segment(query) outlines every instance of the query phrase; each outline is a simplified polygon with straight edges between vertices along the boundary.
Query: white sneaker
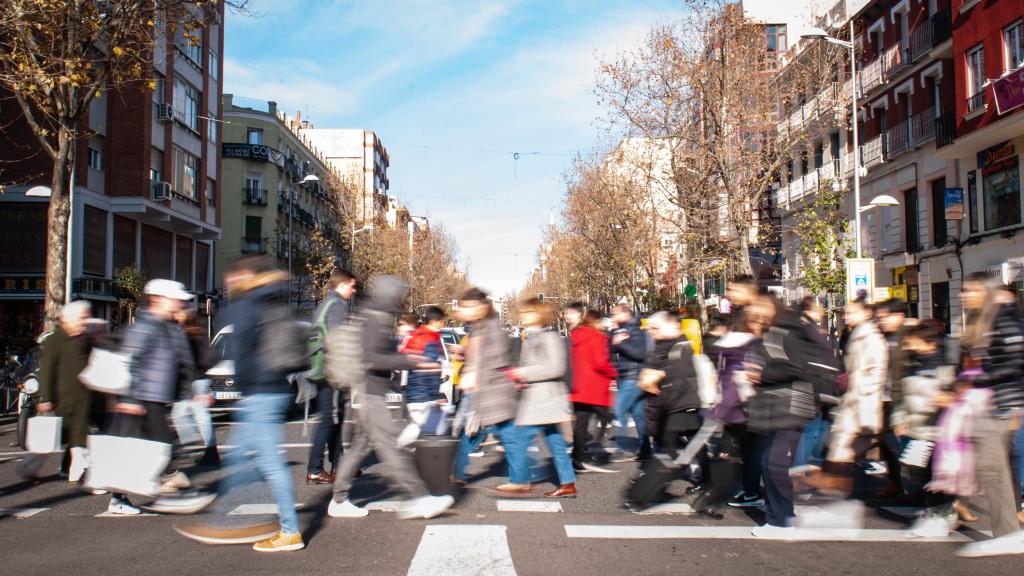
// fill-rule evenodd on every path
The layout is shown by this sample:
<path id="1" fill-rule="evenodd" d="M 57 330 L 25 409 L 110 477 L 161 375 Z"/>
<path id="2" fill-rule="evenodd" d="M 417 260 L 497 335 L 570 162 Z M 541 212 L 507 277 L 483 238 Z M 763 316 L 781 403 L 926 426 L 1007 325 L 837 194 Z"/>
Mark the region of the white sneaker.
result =
<path id="1" fill-rule="evenodd" d="M 454 504 L 454 498 L 450 496 L 424 496 L 408 501 L 399 514 L 400 519 L 431 519 L 441 514 L 448 509 Z"/>
<path id="2" fill-rule="evenodd" d="M 119 498 L 112 498 L 107 511 L 108 513 L 118 515 L 137 515 L 141 514 L 141 510 L 133 505 L 127 500 Z"/>
<path id="3" fill-rule="evenodd" d="M 169 497 L 163 497 L 159 498 L 145 507 L 145 510 L 165 514 L 171 514 L 186 515 L 198 513 L 210 505 L 217 497 L 217 493 L 203 493 L 181 498 Z"/>
<path id="4" fill-rule="evenodd" d="M 944 518 L 940 516 L 932 514 L 928 514 L 922 516 L 916 520 L 910 530 L 910 536 L 920 538 L 943 538 L 949 535 L 950 529 L 949 522 Z"/>
<path id="5" fill-rule="evenodd" d="M 332 499 L 328 508 L 328 515 L 337 518 L 356 518 L 368 516 L 369 512 L 365 509 L 357 506 L 347 499 L 340 503 Z"/>
<path id="6" fill-rule="evenodd" d="M 888 470 L 886 464 L 882 462 L 876 461 L 870 461 L 864 466 L 864 470 L 866 475 L 877 476 L 881 476 L 887 474 Z"/>
<path id="7" fill-rule="evenodd" d="M 1024 533 L 1019 531 L 998 538 L 994 538 L 965 545 L 955 552 L 957 556 L 971 558 L 1017 554 L 1024 554 Z"/>
<path id="8" fill-rule="evenodd" d="M 169 475 L 162 478 L 161 493 L 172 493 L 181 490 L 191 488 L 191 483 L 189 479 L 184 473 L 179 470 Z"/>
<path id="9" fill-rule="evenodd" d="M 765 525 L 754 527 L 751 531 L 752 535 L 759 538 L 781 540 L 791 540 L 797 538 L 797 532 L 795 527 L 784 527 L 765 524 Z"/>

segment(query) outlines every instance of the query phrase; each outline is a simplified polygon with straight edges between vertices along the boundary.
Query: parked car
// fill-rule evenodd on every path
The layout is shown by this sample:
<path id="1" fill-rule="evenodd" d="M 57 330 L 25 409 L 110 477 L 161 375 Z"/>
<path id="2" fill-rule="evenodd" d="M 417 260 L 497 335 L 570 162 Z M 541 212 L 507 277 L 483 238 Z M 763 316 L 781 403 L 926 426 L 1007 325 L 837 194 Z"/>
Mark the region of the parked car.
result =
<path id="1" fill-rule="evenodd" d="M 210 389 L 213 399 L 212 410 L 227 408 L 243 398 L 243 393 L 235 384 L 234 378 L 235 374 L 234 362 L 227 357 L 232 348 L 234 330 L 233 325 L 227 325 L 216 334 L 211 342 L 211 347 L 219 361 L 205 373 L 211 381 Z M 292 395 L 296 395 L 301 377 L 301 373 L 294 373 L 287 376 L 292 388 Z M 308 332 L 312 324 L 303 321 L 297 321 Z"/>

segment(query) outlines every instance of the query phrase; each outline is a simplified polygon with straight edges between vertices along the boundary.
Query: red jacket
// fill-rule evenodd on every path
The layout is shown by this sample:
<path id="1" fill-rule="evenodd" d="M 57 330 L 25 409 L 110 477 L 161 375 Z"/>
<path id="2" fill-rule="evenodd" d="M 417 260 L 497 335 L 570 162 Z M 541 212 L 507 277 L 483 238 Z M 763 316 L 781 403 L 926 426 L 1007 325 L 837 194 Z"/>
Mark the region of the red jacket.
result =
<path id="1" fill-rule="evenodd" d="M 612 380 L 617 377 L 617 373 L 611 361 L 608 336 L 596 329 L 585 326 L 576 327 L 570 334 L 571 346 L 572 393 L 570 397 L 571 402 L 602 406 L 612 406 L 610 387 Z"/>

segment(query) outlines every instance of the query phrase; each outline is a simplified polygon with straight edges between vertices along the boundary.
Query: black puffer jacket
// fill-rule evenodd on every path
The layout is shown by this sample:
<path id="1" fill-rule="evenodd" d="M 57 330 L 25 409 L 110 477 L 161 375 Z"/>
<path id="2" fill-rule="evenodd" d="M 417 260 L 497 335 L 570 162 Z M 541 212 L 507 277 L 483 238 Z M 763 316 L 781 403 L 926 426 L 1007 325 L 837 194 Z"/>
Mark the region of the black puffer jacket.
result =
<path id="1" fill-rule="evenodd" d="M 974 384 L 980 387 L 989 387 L 994 389 L 994 401 L 1000 410 L 1024 407 L 1024 386 L 1021 381 L 1024 374 L 1024 331 L 1019 313 L 1013 304 L 1004 304 L 999 309 L 993 321 L 989 336 L 988 346 L 982 349 L 976 348 L 968 352 L 981 361 L 984 374 Z"/>
<path id="2" fill-rule="evenodd" d="M 416 369 L 417 362 L 396 350 L 393 341 L 396 319 L 402 310 L 402 303 L 409 289 L 408 285 L 396 276 L 382 276 L 372 282 L 369 293 L 370 298 L 364 311 L 357 311 L 357 315 L 364 317 L 363 334 L 364 353 L 363 358 L 367 365 L 366 386 L 365 393 L 383 397 L 388 393 L 392 371 Z"/>
<path id="3" fill-rule="evenodd" d="M 701 404 L 697 384 L 697 376 L 692 357 L 693 353 L 691 344 L 684 335 L 675 340 L 659 340 L 655 342 L 653 352 L 650 358 L 650 368 L 665 371 L 666 375 L 659 385 L 660 392 L 658 402 L 661 412 L 665 415 L 699 409 Z"/>

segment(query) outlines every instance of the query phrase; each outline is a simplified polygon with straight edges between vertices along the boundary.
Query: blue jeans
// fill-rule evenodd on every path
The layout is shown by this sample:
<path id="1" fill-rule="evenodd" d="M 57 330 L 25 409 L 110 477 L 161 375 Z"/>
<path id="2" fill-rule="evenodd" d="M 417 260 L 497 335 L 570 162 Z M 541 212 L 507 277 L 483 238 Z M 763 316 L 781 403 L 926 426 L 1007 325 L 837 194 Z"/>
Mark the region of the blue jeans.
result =
<path id="1" fill-rule="evenodd" d="M 221 499 L 232 490 L 252 482 L 261 476 L 269 486 L 277 506 L 282 532 L 292 534 L 299 532 L 295 503 L 293 482 L 285 456 L 279 449 L 284 439 L 284 419 L 291 401 L 290 394 L 256 393 L 247 395 L 238 403 L 237 424 L 231 431 L 229 442 L 236 447 L 226 455 L 227 474 L 218 486 L 218 493 Z M 251 466 L 248 461 L 250 451 L 255 453 L 255 467 Z"/>
<path id="2" fill-rule="evenodd" d="M 795 454 L 793 465 L 798 466 L 807 464 L 822 465 L 822 453 L 830 425 L 820 412 L 817 417 L 804 425 L 802 435 Z"/>
<path id="3" fill-rule="evenodd" d="M 1017 483 L 1017 487 L 1016 494 L 1019 501 L 1024 493 L 1024 426 L 1023 426 L 1015 432 L 1012 443 L 1011 454 L 1011 462 L 1013 466 L 1014 479 Z"/>
<path id="4" fill-rule="evenodd" d="M 344 409 L 345 399 L 343 393 L 326 386 L 319 388 L 316 401 L 319 414 L 319 420 L 313 435 L 307 468 L 308 474 L 318 474 L 324 472 L 324 451 L 326 446 L 332 470 L 336 470 L 340 456 L 343 451 L 341 434 L 344 416 Z"/>
<path id="5" fill-rule="evenodd" d="M 519 448 L 526 452 L 532 441 L 538 434 L 542 434 L 552 457 L 558 478 L 559 485 L 575 483 L 575 473 L 568 452 L 568 446 L 556 423 L 547 425 L 520 426 L 521 440 Z M 528 460 L 528 456 L 524 456 Z"/>
<path id="6" fill-rule="evenodd" d="M 627 445 L 625 431 L 627 427 L 627 415 L 631 415 L 635 423 L 638 437 L 643 445 L 645 437 L 645 407 L 644 392 L 639 388 L 636 380 L 622 380 L 617 383 L 618 390 L 615 401 L 615 413 L 621 429 L 616 433 L 616 443 L 620 449 L 625 450 Z"/>
<path id="7" fill-rule="evenodd" d="M 520 448 L 522 437 L 512 419 L 503 422 L 487 426 L 481 427 L 475 436 L 470 437 L 463 433 L 460 440 L 455 462 L 454 478 L 461 480 L 465 480 L 465 471 L 469 463 L 469 454 L 478 450 L 485 437 L 490 433 L 498 437 L 505 450 L 505 455 L 509 476 L 509 481 L 514 484 L 530 484 L 530 474 L 529 459 L 527 455 L 527 445 Z"/>

